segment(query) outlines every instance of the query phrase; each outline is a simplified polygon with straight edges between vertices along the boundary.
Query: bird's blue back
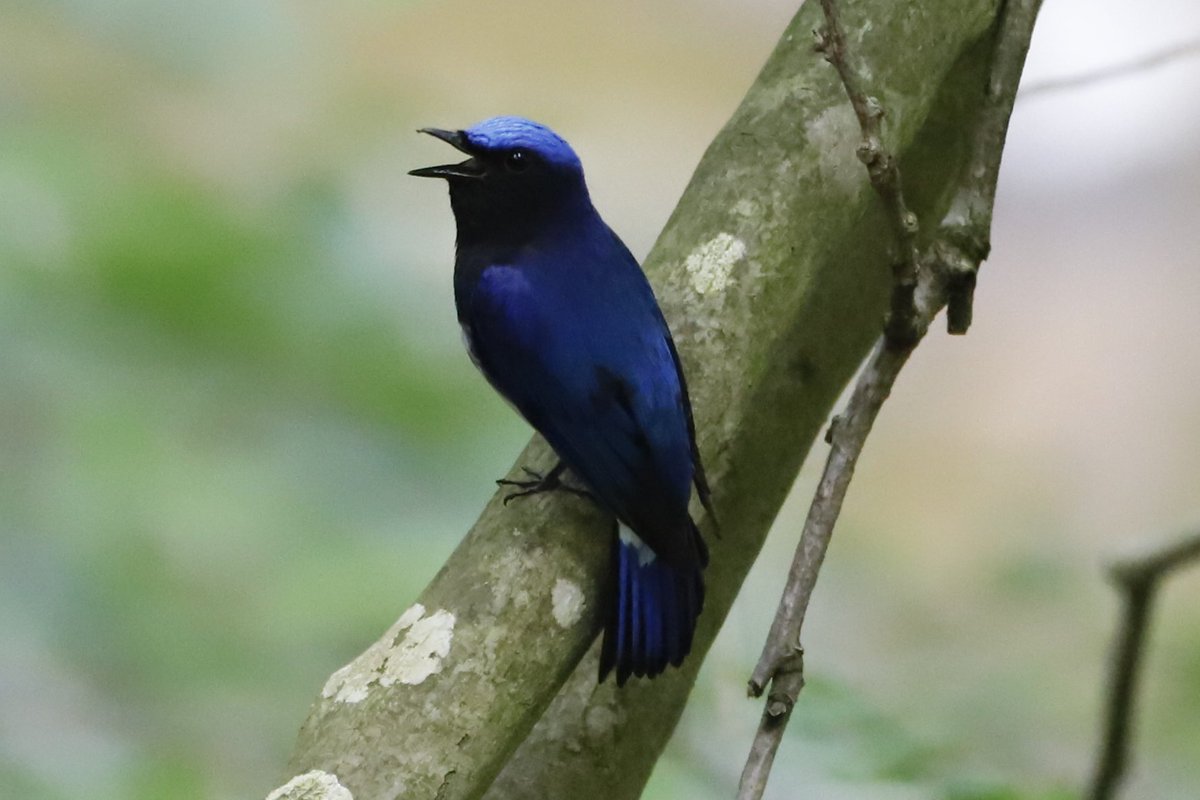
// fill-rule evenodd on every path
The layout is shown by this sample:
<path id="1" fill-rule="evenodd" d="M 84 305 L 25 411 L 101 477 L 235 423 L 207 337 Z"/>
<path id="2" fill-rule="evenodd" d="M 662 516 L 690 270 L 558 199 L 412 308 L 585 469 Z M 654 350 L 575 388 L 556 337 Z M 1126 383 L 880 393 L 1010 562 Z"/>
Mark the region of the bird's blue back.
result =
<path id="1" fill-rule="evenodd" d="M 460 271 L 471 277 L 456 285 L 459 316 L 481 368 L 495 387 L 513 403 L 608 507 L 664 557 L 688 558 L 687 552 L 676 554 L 675 537 L 657 535 L 664 527 L 674 533 L 686 527 L 693 468 L 685 397 L 667 329 L 647 281 L 631 254 L 595 213 L 591 211 L 511 253 L 488 253 L 486 247 L 459 252 Z"/>

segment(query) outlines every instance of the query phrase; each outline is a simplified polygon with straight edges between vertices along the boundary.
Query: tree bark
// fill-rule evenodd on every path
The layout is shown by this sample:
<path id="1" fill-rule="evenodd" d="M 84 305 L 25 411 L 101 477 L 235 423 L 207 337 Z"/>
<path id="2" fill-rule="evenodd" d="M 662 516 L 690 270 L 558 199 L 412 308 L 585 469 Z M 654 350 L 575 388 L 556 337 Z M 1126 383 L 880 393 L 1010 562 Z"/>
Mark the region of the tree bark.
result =
<path id="1" fill-rule="evenodd" d="M 689 381 L 700 442 L 722 526 L 702 520 L 712 551 L 707 598 L 693 653 L 682 669 L 617 690 L 611 681 L 598 686 L 595 636 L 600 625 L 611 524 L 585 500 L 560 494 L 518 500 L 506 508 L 495 498 L 444 567 L 383 639 L 330 679 L 305 722 L 290 765 L 293 775 L 321 769 L 361 800 L 380 798 L 637 798 L 681 711 L 697 670 L 758 551 L 808 449 L 838 396 L 881 329 L 890 280 L 889 227 L 854 151 L 860 131 L 836 74 L 813 50 L 811 32 L 821 21 L 814 3 L 800 10 L 734 116 L 710 147 L 645 265 L 674 333 Z M 860 0 L 842 4 L 846 33 L 873 73 L 889 117 L 882 122 L 885 143 L 902 161 L 910 205 L 924 219 L 941 219 L 951 183 L 965 155 L 958 124 L 978 108 L 996 3 L 985 0 L 927 0 L 920 5 Z M 516 463 L 545 470 L 554 462 L 546 446 L 535 440 Z"/>

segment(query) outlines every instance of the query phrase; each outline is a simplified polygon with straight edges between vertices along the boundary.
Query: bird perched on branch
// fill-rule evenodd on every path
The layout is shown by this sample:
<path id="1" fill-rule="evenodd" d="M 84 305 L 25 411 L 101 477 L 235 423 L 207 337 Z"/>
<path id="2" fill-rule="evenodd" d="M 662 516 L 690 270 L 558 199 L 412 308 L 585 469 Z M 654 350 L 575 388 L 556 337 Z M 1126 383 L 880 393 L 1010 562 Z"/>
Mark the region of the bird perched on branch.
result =
<path id="1" fill-rule="evenodd" d="M 528 481 L 503 481 L 521 489 L 508 498 L 564 487 L 559 477 L 567 467 L 618 523 L 613 543 L 614 587 L 602 645 L 600 681 L 614 670 L 620 686 L 632 675 L 652 676 L 684 661 L 704 599 L 703 571 L 709 554 L 688 509 L 692 484 L 711 516 L 709 491 L 696 446 L 690 403 L 678 354 L 650 286 L 634 257 L 593 208 L 579 159 L 568 143 L 547 127 L 519 117 L 495 117 L 463 130 L 421 129 L 468 155 L 463 162 L 412 170 L 411 175 L 447 179 L 457 232 L 454 286 L 458 317 L 471 358 L 489 381 L 551 445 L 561 460 L 553 470 Z"/>

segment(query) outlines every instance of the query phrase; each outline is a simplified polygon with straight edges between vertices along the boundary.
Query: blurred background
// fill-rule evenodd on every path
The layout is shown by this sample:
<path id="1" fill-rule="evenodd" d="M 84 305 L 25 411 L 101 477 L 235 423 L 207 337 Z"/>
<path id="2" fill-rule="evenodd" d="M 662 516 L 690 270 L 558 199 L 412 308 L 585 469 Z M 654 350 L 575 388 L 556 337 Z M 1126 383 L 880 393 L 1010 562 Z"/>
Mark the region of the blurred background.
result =
<path id="1" fill-rule="evenodd" d="M 460 346 L 451 297 L 452 221 L 443 186 L 404 173 L 445 157 L 442 147 L 413 133 L 419 125 L 463 126 L 497 113 L 519 113 L 554 124 L 582 153 L 597 205 L 640 258 L 647 252 L 706 145 L 728 117 L 795 9 L 792 2 L 537 3 L 100 0 L 10 0 L 0 7 L 0 796 L 28 798 L 259 798 L 281 781 L 295 733 L 326 676 L 372 642 L 414 598 L 472 522 L 530 432 L 475 374 Z M 997 208 L 993 255 L 980 278 L 975 323 L 967 338 L 930 337 L 902 378 L 865 453 L 808 620 L 809 683 L 773 778 L 772 798 L 1045 798 L 1070 796 L 1088 772 L 1097 736 L 1104 665 L 1118 604 L 1101 571 L 1107 561 L 1200 525 L 1200 58 L 1192 57 L 1086 88 L 1027 97 L 1015 111 Z M 703 672 L 693 699 L 645 797 L 730 797 L 761 708 L 743 697 L 825 449 L 817 446 Z M 1152 632 L 1129 798 L 1196 798 L 1200 783 L 1200 566 L 1169 582 Z M 1025 83 L 1082 73 L 1200 37 L 1200 9 L 1193 0 L 1055 0 L 1044 6 Z"/>

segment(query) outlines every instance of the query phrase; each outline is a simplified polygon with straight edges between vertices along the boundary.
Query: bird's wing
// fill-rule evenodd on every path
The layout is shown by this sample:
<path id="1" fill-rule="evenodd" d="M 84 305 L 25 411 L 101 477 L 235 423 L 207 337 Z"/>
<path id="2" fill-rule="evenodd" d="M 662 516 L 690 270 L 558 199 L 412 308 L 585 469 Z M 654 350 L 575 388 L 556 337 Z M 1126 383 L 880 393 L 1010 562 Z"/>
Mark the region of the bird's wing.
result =
<path id="1" fill-rule="evenodd" d="M 687 513 L 693 470 L 686 402 L 669 335 L 646 286 L 646 298 L 627 292 L 617 296 L 596 297 L 530 283 L 530 275 L 513 267 L 492 266 L 482 272 L 463 320 L 473 355 L 489 381 L 506 396 L 608 508 L 634 530 L 658 554 L 670 562 L 694 563 L 697 557 Z"/>
<path id="2" fill-rule="evenodd" d="M 699 452 L 692 409 L 681 361 L 673 340 L 668 334 L 666 339 L 676 373 L 686 417 L 688 436 L 694 473 L 693 480 L 700 502 L 715 525 L 718 521 L 712 504 L 711 491 Z"/>

